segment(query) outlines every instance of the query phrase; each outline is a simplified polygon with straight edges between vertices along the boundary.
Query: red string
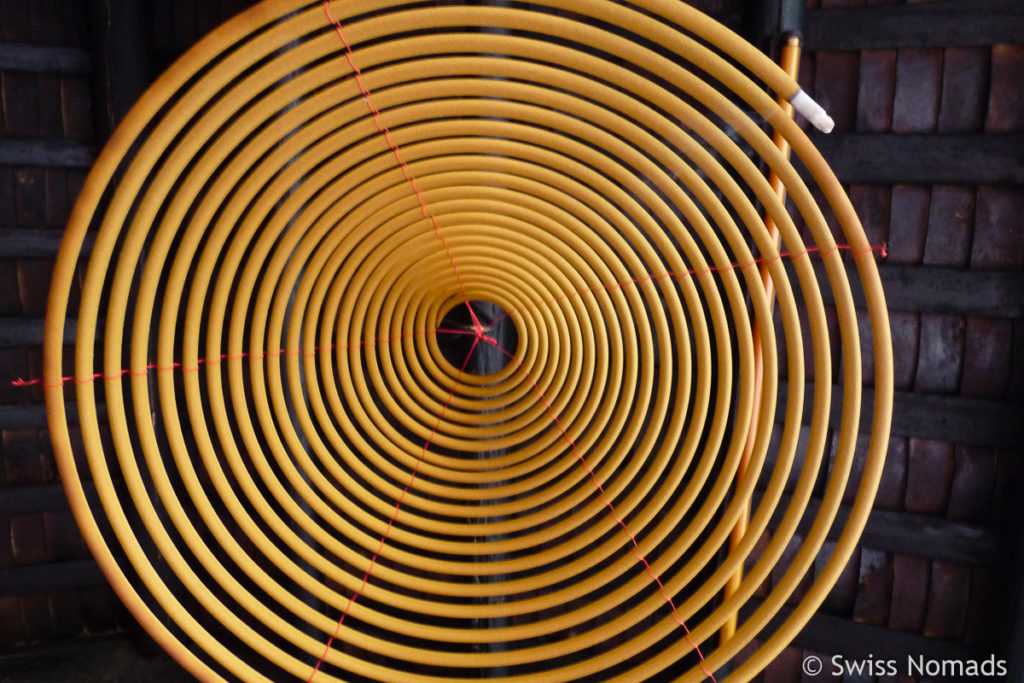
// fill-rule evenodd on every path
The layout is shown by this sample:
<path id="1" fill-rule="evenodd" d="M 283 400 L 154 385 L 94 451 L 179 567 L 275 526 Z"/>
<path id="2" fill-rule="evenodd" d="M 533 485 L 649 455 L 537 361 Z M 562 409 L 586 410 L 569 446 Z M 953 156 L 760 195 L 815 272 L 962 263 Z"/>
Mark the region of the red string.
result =
<path id="1" fill-rule="evenodd" d="M 887 243 L 873 245 L 854 253 L 852 245 L 838 244 L 824 251 L 820 247 L 811 246 L 798 253 L 782 252 L 772 258 L 760 257 L 744 263 L 730 263 L 727 267 L 721 268 L 711 266 L 700 272 L 690 269 L 680 274 L 669 271 L 659 274 L 652 273 L 609 284 L 601 284 L 586 288 L 581 288 L 569 293 L 565 293 L 546 302 L 529 304 L 513 310 L 523 312 L 558 303 L 574 297 L 603 290 L 609 292 L 629 286 L 638 285 L 648 281 L 655 281 L 671 278 L 702 277 L 714 272 L 723 273 L 738 269 L 743 270 L 761 264 L 768 265 L 784 258 L 795 260 L 814 253 L 819 253 L 822 259 L 841 250 L 849 251 L 856 258 L 868 253 L 878 252 L 883 259 L 887 257 Z M 511 311 L 507 311 L 490 323 L 490 328 L 510 315 Z"/>
<path id="2" fill-rule="evenodd" d="M 197 372 L 201 365 L 219 365 L 223 360 L 233 361 L 249 358 L 260 359 L 277 358 L 283 356 L 292 356 L 313 357 L 321 350 L 321 346 L 315 346 L 308 350 L 300 350 L 290 351 L 282 349 L 261 352 L 254 354 L 245 352 L 235 355 L 225 354 L 215 357 L 198 359 L 196 367 L 184 367 L 182 362 L 175 362 L 168 366 L 161 366 L 155 363 L 145 366 L 144 370 L 136 371 L 123 369 L 114 374 L 97 373 L 88 378 L 62 377 L 59 383 L 44 384 L 42 379 L 27 380 L 19 378 L 11 382 L 13 386 L 24 387 L 42 384 L 47 388 L 60 387 L 67 383 L 84 384 L 90 383 L 99 379 L 114 380 L 122 378 L 126 375 L 133 376 L 147 376 L 151 370 L 166 371 L 180 369 L 184 372 Z M 339 345 L 335 344 L 325 347 L 331 350 L 345 350 L 370 348 L 383 344 L 390 343 L 428 334 L 429 330 L 421 330 L 408 333 L 383 337 L 374 337 L 368 340 L 361 340 L 355 343 Z M 435 329 L 435 333 L 443 333 L 460 334 L 464 332 L 452 330 Z"/>
<path id="3" fill-rule="evenodd" d="M 441 232 L 437 219 L 428 209 L 424 198 L 413 175 L 401 155 L 398 145 L 392 140 L 389 129 L 383 125 L 380 119 L 380 111 L 372 101 L 370 90 L 364 85 L 362 72 L 354 60 L 351 46 L 345 36 L 340 21 L 334 18 L 330 10 L 330 0 L 324 0 L 323 5 L 326 16 L 334 27 L 345 49 L 345 57 L 355 76 L 355 81 L 372 116 L 375 127 L 382 135 L 387 145 L 393 153 L 405 179 L 409 182 L 419 203 L 421 214 L 432 222 L 436 237 L 442 242 L 448 255 L 451 266 L 459 283 L 461 294 L 475 326 L 480 329 L 480 324 L 469 302 L 462 276 L 456 264 L 453 252 L 449 243 Z"/>
<path id="4" fill-rule="evenodd" d="M 368 569 L 364 574 L 360 587 L 349 600 L 338 622 L 334 632 L 327 641 L 324 652 L 310 674 L 307 683 L 311 683 L 330 652 L 331 645 L 337 637 L 344 621 L 358 597 L 362 596 L 378 559 L 397 519 L 408 492 L 416 478 L 419 470 L 428 450 L 437 434 L 440 425 L 446 414 L 455 392 L 456 387 L 460 382 L 471 357 L 482 337 L 478 334 L 474 339 L 456 378 L 429 437 L 425 442 L 409 479 L 402 491 L 396 503 L 395 509 L 381 538 L 377 549 L 372 558 Z"/>
<path id="5" fill-rule="evenodd" d="M 796 254 L 781 252 L 778 256 L 767 259 L 762 257 L 743 264 L 733 263 L 725 268 L 710 267 L 698 273 L 691 268 L 679 276 L 670 271 L 659 274 L 653 273 L 610 284 L 602 284 L 565 293 L 546 302 L 530 304 L 514 310 L 522 312 L 552 305 L 571 298 L 601 291 L 611 291 L 641 284 L 648 281 L 690 276 L 701 277 L 713 272 L 726 272 L 736 269 L 744 269 L 760 264 L 769 264 L 783 258 L 797 259 L 818 252 L 823 258 L 840 250 L 852 251 L 852 245 L 839 244 L 823 252 L 820 247 L 810 247 Z M 212 359 L 199 358 L 196 367 L 185 368 L 182 363 L 176 362 L 169 366 L 147 365 L 144 371 L 121 370 L 113 375 L 98 373 L 86 378 L 62 377 L 59 383 L 42 385 L 48 388 L 62 386 L 67 383 L 86 384 L 100 379 L 113 380 L 126 376 L 144 376 L 151 370 L 165 371 L 180 369 L 184 372 L 197 372 L 202 364 L 215 365 L 225 360 L 237 360 L 251 357 L 261 359 L 278 357 L 282 355 L 300 355 L 307 357 L 315 355 L 322 347 L 314 347 L 310 350 L 287 351 L 282 349 L 254 354 L 244 352 L 235 356 L 224 354 Z M 473 322 L 473 330 L 463 330 L 443 328 L 433 329 L 434 333 L 476 336 L 489 343 L 496 344 L 494 340 L 483 333 L 511 314 L 507 311 L 487 325 L 483 326 L 467 300 L 466 304 Z M 331 350 L 339 349 L 367 348 L 427 334 L 427 329 L 410 333 L 362 340 L 350 345 L 330 345 Z M 887 245 L 883 243 L 853 254 L 855 258 L 866 253 L 878 252 L 883 259 L 887 256 Z M 24 387 L 43 384 L 43 379 L 17 379 L 11 382 L 13 386 Z"/>
<path id="6" fill-rule="evenodd" d="M 612 502 L 607 498 L 605 490 L 598 480 L 593 470 L 579 451 L 575 442 L 569 435 L 547 399 L 521 363 L 509 352 L 488 339 L 488 343 L 505 355 L 523 372 L 528 382 L 532 385 L 531 390 L 545 406 L 548 415 L 561 432 L 563 438 L 575 454 L 578 460 L 587 472 L 592 483 L 597 490 L 600 500 L 607 508 L 612 519 L 623 531 L 631 543 L 631 553 L 644 567 L 645 573 L 655 582 L 659 594 L 670 606 L 672 619 L 683 628 L 685 640 L 698 655 L 700 669 L 712 682 L 717 683 L 714 674 L 706 668 L 704 656 L 699 646 L 691 638 L 689 629 L 684 621 L 678 616 L 675 602 L 665 591 L 663 583 L 644 556 L 640 552 L 638 542 L 625 523 L 618 515 Z"/>

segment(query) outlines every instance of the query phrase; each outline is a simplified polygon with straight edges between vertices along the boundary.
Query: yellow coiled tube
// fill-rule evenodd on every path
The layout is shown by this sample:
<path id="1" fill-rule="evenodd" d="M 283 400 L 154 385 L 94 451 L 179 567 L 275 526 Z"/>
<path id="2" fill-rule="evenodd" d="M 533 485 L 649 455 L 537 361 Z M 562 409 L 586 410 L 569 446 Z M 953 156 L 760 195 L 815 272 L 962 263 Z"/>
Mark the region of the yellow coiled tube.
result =
<path id="1" fill-rule="evenodd" d="M 892 369 L 887 317 L 871 246 L 828 164 L 774 101 L 799 87 L 762 54 L 682 2 L 545 1 L 523 6 L 429 6 L 385 0 L 332 2 L 351 55 L 318 1 L 267 0 L 214 31 L 173 66 L 140 100 L 99 157 L 80 195 L 58 259 L 48 313 L 44 377 L 51 432 L 68 497 L 91 550 L 133 615 L 185 668 L 202 679 L 394 680 L 644 678 L 665 673 L 692 682 L 730 665 L 736 680 L 750 679 L 788 644 L 822 601 L 853 549 L 871 505 L 888 441 Z M 501 370 L 477 375 L 446 357 L 446 315 L 480 300 L 504 310 L 518 340 Z M 845 266 L 827 221 L 835 219 L 866 295 L 874 366 L 875 403 L 861 420 L 861 337 Z M 76 407 L 86 457 L 73 454 L 62 370 L 71 288 L 83 268 L 74 358 Z M 819 555 L 848 486 L 858 486 L 855 502 L 830 558 L 788 619 L 767 628 Z M 824 262 L 839 324 L 842 396 L 832 397 L 832 356 L 824 305 L 808 249 Z M 764 379 L 749 466 L 736 478 L 753 409 L 753 322 L 762 330 Z M 814 515 L 801 547 L 769 594 L 755 605 L 750 598 L 776 565 L 805 515 Z M 806 243 L 750 152 L 781 178 L 812 241 Z M 756 264 L 763 260 L 774 280 L 782 335 L 777 339 Z M 730 551 L 728 538 L 758 486 L 747 532 Z M 762 207 L 779 227 L 793 278 L 763 224 Z M 833 401 L 842 410 L 831 463 L 824 456 Z M 860 482 L 848 482 L 859 434 L 867 454 Z M 772 127 L 785 135 L 797 159 L 792 166 L 771 142 Z M 829 471 L 821 505 L 806 511 L 824 467 Z M 747 562 L 742 582 L 725 600 L 722 586 Z M 736 634 L 720 642 L 719 627 L 739 612 Z M 764 643 L 745 662 L 733 660 L 755 637 Z M 785 400 L 779 394 L 779 352 L 786 354 Z M 797 446 L 806 403 L 810 403 L 809 431 Z M 774 514 L 770 541 L 752 555 Z"/>

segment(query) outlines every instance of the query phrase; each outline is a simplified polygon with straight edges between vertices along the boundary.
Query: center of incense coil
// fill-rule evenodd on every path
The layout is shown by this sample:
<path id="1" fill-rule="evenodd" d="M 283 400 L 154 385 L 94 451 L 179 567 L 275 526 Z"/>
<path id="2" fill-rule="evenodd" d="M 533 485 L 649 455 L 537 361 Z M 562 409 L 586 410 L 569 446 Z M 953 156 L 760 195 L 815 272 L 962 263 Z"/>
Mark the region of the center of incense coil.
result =
<path id="1" fill-rule="evenodd" d="M 446 361 L 455 367 L 461 367 L 465 361 L 465 372 L 479 376 L 489 375 L 504 369 L 511 360 L 518 345 L 519 335 L 513 320 L 501 307 L 492 302 L 476 300 L 457 304 L 443 316 L 438 333 L 438 341 L 442 354 Z M 466 357 L 471 354 L 467 363 Z"/>

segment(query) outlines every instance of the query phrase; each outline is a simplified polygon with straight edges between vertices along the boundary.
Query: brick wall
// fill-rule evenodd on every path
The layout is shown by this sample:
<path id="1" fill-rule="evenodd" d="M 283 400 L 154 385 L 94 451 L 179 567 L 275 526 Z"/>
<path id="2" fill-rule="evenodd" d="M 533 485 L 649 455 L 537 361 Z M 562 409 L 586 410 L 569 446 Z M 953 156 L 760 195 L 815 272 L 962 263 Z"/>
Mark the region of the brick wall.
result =
<path id="1" fill-rule="evenodd" d="M 39 154 L 39 163 L 25 163 L 0 146 L 0 488 L 13 493 L 0 511 L 0 577 L 34 577 L 25 589 L 0 588 L 0 647 L 126 628 L 131 622 L 90 564 L 60 491 L 37 390 L 12 388 L 11 379 L 41 375 L 38 340 L 55 245 L 87 168 L 80 160 L 97 146 L 88 3 L 51 0 L 0 0 L 1 43 L 54 48 L 74 58 L 62 67 L 0 69 L 0 144 L 16 142 Z M 807 52 L 802 62 L 801 82 L 835 116 L 838 136 L 933 136 L 936 145 L 951 136 L 1015 135 L 1024 132 L 1024 46 L 996 44 L 943 47 L 907 45 Z M 856 180 L 846 184 L 872 242 L 889 242 L 889 257 L 883 268 L 899 268 L 913 280 L 923 273 L 959 273 L 980 282 L 1024 269 L 1024 197 L 1018 184 L 972 182 L 968 177 L 960 182 L 927 183 Z M 997 555 L 886 543 L 867 537 L 824 605 L 824 615 L 888 632 L 953 644 L 992 643 L 990 614 L 998 610 L 1002 583 Z M 909 304 L 891 299 L 898 400 L 910 405 L 922 398 L 941 398 L 953 406 L 1017 405 L 1024 396 L 1024 328 L 1019 313 L 1000 313 L 997 307 L 943 307 L 920 304 L 920 297 Z M 950 439 L 928 419 L 895 430 L 876 506 L 881 525 L 904 530 L 925 521 L 947 531 L 968 530 L 986 540 L 997 536 L 1013 505 L 1009 494 L 1018 454 L 1004 444 Z M 250 4 L 247 0 L 153 0 L 148 6 L 152 65 L 158 71 L 219 22 Z M 763 681 L 801 681 L 800 664 L 805 653 L 833 654 L 797 643 L 764 672 Z M 899 0 L 810 0 L 809 10 L 845 8 L 871 11 L 875 6 L 905 4 Z M 697 4 L 707 11 L 738 11 L 736 2 L 711 0 Z M 47 571 L 63 566 L 47 584 Z M 80 585 L 67 588 L 72 573 Z"/>
<path id="2" fill-rule="evenodd" d="M 969 140 L 1024 132 L 1024 45 L 1004 44 L 920 47 L 909 40 L 906 45 L 835 51 L 823 46 L 804 54 L 800 80 L 807 91 L 830 110 L 836 121 L 836 134 L 852 141 L 874 135 L 927 136 L 925 144 L 944 145 L 955 136 Z M 909 542 L 905 548 L 881 547 L 867 536 L 823 608 L 824 613 L 886 630 L 866 633 L 865 640 L 907 633 L 940 642 L 950 654 L 1011 655 L 1001 644 L 999 630 L 1007 610 L 1006 563 L 1012 560 L 1012 541 L 1003 542 L 1003 552 L 954 560 L 937 557 L 949 549 Z M 921 275 L 957 273 L 970 283 L 1007 282 L 1024 268 L 1024 194 L 1019 183 L 977 183 L 966 177 L 953 183 L 849 182 L 845 184 L 872 243 L 887 242 L 889 255 L 882 267 L 914 281 Z M 925 303 L 942 297 L 917 297 L 909 304 L 890 294 L 898 411 L 920 400 L 937 398 L 953 406 L 983 411 L 979 406 L 1019 406 L 1024 393 L 1020 378 L 1024 349 L 1024 333 L 1019 310 L 988 300 L 984 311 Z M 943 417 L 922 415 L 916 424 L 895 429 L 875 509 L 903 515 L 920 525 L 935 524 L 949 531 L 968 529 L 995 540 L 1013 519 L 1012 481 L 1019 481 L 1019 449 L 1014 444 L 965 435 L 963 440 L 949 440 L 936 425 Z M 815 680 L 800 672 L 804 655 L 816 654 L 825 660 L 849 647 L 837 640 L 831 649 L 792 646 L 762 675 L 765 682 Z M 882 5 L 915 4 L 897 0 L 808 0 L 809 22 L 814 20 L 814 10 L 857 9 L 867 14 Z M 930 647 L 927 641 L 905 640 L 911 646 Z M 848 676 L 845 680 L 875 680 Z"/>

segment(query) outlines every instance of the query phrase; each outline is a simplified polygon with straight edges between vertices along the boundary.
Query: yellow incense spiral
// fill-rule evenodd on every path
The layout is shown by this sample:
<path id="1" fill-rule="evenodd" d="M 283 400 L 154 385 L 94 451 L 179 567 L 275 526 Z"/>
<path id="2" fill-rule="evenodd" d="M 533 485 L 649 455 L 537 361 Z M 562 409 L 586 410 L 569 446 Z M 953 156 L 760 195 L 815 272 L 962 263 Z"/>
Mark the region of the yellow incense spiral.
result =
<path id="1" fill-rule="evenodd" d="M 52 438 L 73 511 L 99 564 L 136 619 L 188 670 L 203 680 L 540 680 L 680 678 L 751 678 L 785 647 L 822 601 L 854 548 L 874 496 L 887 442 L 892 370 L 887 317 L 871 247 L 841 187 L 820 155 L 773 99 L 796 95 L 799 87 L 765 57 L 714 21 L 675 0 L 554 0 L 497 6 L 370 0 L 334 0 L 327 14 L 321 1 L 266 0 L 210 34 L 169 69 L 136 105 L 97 160 L 77 204 L 57 263 L 47 320 L 44 378 Z M 762 330 L 765 374 L 750 465 L 736 477 L 754 402 L 752 326 Z M 772 621 L 814 564 L 830 531 L 838 542 L 789 616 Z M 838 226 L 867 300 L 867 315 L 858 322 L 844 260 L 828 222 Z M 752 599 L 802 524 L 803 545 L 765 598 Z M 875 403 L 861 415 L 861 339 L 872 346 Z M 73 394 L 62 386 L 64 328 L 77 313 Z M 840 338 L 831 340 L 811 254 L 824 265 Z M 762 166 L 776 171 L 791 195 L 803 234 L 766 182 Z M 756 263 L 767 263 L 778 295 L 776 328 Z M 727 539 L 757 488 L 749 529 L 733 549 Z M 467 344 L 501 360 L 484 372 L 469 363 Z M 857 492 L 844 527 L 831 529 L 848 486 Z M 840 347 L 842 396 L 832 396 L 832 344 Z M 791 165 L 771 142 L 773 128 L 785 134 L 797 158 Z M 765 230 L 762 210 L 781 228 L 784 260 Z M 721 590 L 746 562 L 745 578 L 727 599 Z M 718 628 L 739 612 L 736 634 L 722 640 Z M 85 448 L 76 455 L 69 425 L 75 421 Z M 746 660 L 735 659 L 755 638 L 762 644 Z M 851 482 L 855 448 L 867 455 Z M 81 301 L 71 303 L 72 284 L 81 276 Z M 774 516 L 770 541 L 754 550 Z"/>

